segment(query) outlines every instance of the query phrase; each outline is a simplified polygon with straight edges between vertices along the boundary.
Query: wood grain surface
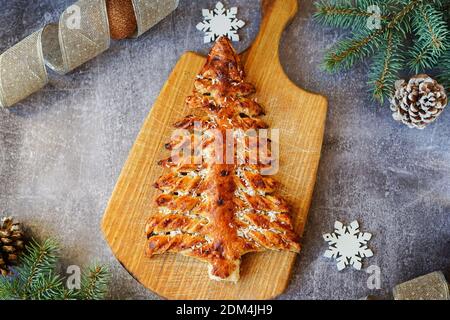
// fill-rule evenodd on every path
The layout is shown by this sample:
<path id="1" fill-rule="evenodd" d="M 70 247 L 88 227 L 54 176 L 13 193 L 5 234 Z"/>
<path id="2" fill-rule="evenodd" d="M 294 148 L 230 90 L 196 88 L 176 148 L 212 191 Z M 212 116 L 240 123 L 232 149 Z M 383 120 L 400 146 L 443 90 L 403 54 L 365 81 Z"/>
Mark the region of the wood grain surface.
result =
<path id="1" fill-rule="evenodd" d="M 144 229 L 147 220 L 155 209 L 154 200 L 158 192 L 152 185 L 163 172 L 156 162 L 168 156 L 164 146 L 173 131 L 172 124 L 190 112 L 184 105 L 185 99 L 192 91 L 195 78 L 206 59 L 194 53 L 186 53 L 181 57 L 146 120 L 121 174 L 105 213 L 102 226 L 105 237 L 117 258 L 135 279 L 154 292 L 167 299 L 271 299 L 282 293 L 287 286 L 296 255 L 292 253 L 274 252 L 251 254 L 244 257 L 241 269 L 241 280 L 236 284 L 213 282 L 208 277 L 206 264 L 180 255 L 164 255 L 149 260 L 144 254 L 146 240 Z M 263 19 L 260 32 L 253 45 L 242 56 L 247 74 L 247 80 L 257 87 L 257 100 L 265 107 L 267 114 L 265 119 L 272 128 L 280 129 L 280 171 L 276 178 L 282 183 L 282 195 L 290 202 L 297 232 L 301 235 L 304 230 L 315 182 L 321 151 L 327 107 L 327 102 L 324 97 L 307 92 L 299 88 L 287 78 L 281 66 L 278 55 L 279 43 L 284 29 L 297 12 L 297 0 L 263 0 Z"/>

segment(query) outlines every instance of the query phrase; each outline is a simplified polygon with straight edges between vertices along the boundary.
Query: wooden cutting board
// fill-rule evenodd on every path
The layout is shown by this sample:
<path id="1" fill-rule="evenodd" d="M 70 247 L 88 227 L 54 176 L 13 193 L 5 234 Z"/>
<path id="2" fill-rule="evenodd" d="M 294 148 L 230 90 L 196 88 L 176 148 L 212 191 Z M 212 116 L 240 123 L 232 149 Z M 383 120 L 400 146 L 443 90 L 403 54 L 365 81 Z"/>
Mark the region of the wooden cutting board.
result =
<path id="1" fill-rule="evenodd" d="M 208 279 L 206 264 L 180 255 L 165 255 L 151 259 L 144 256 L 145 239 L 144 228 L 149 217 L 155 209 L 154 200 L 158 193 L 153 184 L 164 171 L 157 164 L 158 160 L 170 156 L 164 148 L 173 130 L 172 124 L 189 113 L 184 104 L 185 98 L 192 92 L 194 80 L 205 62 L 205 58 L 194 53 L 186 53 L 181 57 L 151 111 L 137 139 L 118 181 L 104 216 L 102 227 L 104 234 L 116 257 L 134 278 L 158 295 L 170 299 L 271 299 L 282 293 L 287 286 L 296 255 L 292 253 L 274 252 L 250 254 L 244 257 L 241 269 L 241 280 L 236 284 L 215 282 Z M 297 233 L 303 233 L 312 196 L 321 152 L 327 108 L 327 102 L 324 97 L 307 92 L 299 88 L 287 78 L 279 61 L 278 49 L 283 30 L 297 12 L 298 0 L 263 0 L 263 19 L 260 32 L 253 45 L 242 56 L 247 74 L 247 81 L 253 83 L 257 89 L 256 97 L 268 112 L 265 118 L 271 127 L 280 129 L 280 171 L 276 178 L 283 184 L 281 192 L 291 205 Z"/>

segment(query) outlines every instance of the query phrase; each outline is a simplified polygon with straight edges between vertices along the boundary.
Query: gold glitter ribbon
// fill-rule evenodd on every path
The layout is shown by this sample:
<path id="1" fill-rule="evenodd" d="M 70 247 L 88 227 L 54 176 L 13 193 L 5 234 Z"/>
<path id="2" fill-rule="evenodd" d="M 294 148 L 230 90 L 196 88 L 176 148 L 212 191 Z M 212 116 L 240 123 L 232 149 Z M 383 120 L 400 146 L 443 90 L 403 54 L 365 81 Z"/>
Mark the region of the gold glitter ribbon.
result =
<path id="1" fill-rule="evenodd" d="M 395 300 L 450 300 L 450 288 L 448 283 L 443 273 L 441 272 L 435 272 L 430 274 L 417 278 L 399 285 L 395 287 L 393 292 Z"/>
<path id="2" fill-rule="evenodd" d="M 10 107 L 25 98 L 43 88 L 48 82 L 47 67 L 61 74 L 66 74 L 110 48 L 110 38 L 108 17 L 106 7 L 106 0 L 79 0 L 63 12 L 58 24 L 50 24 L 32 34 L 0 55 L 0 107 Z M 134 37 L 139 37 L 177 8 L 179 0 L 132 0 L 137 20 L 137 30 Z"/>

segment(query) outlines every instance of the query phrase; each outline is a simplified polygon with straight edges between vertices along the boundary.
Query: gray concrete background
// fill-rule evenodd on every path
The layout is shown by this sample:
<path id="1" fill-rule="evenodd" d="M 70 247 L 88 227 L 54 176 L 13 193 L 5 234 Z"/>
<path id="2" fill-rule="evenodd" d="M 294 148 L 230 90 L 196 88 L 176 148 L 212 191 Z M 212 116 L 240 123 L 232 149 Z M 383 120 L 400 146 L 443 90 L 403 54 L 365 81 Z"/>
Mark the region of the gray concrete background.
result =
<path id="1" fill-rule="evenodd" d="M 324 147 L 314 198 L 303 242 L 303 250 L 296 264 L 289 288 L 280 299 L 355 299 L 370 294 L 390 299 L 392 287 L 396 284 L 436 270 L 448 271 L 450 266 L 450 112 L 445 112 L 438 122 L 424 131 L 414 131 L 394 122 L 387 107 L 381 107 L 371 101 L 365 85 L 367 66 L 362 64 L 352 71 L 333 76 L 320 72 L 318 65 L 325 50 L 345 34 L 337 30 L 323 28 L 312 21 L 313 1 L 301 1 L 300 12 L 286 32 L 280 50 L 282 63 L 289 77 L 301 87 L 327 95 L 330 105 Z M 138 284 L 116 261 L 100 232 L 101 217 L 131 147 L 150 108 L 180 55 L 187 50 L 207 51 L 208 47 L 202 43 L 202 33 L 194 28 L 201 19 L 201 8 L 213 7 L 215 0 L 181 0 L 180 7 L 169 17 L 138 40 L 128 40 L 113 44 L 110 50 L 67 76 L 51 76 L 51 85 L 9 110 L 0 112 L 0 212 L 16 216 L 38 237 L 56 237 L 62 244 L 63 266 L 74 264 L 82 266 L 94 261 L 110 264 L 113 274 L 110 299 L 151 299 L 157 297 Z M 366 285 L 368 273 L 348 269 L 340 274 L 331 260 L 321 257 L 326 247 L 321 234 L 332 231 L 335 220 L 348 223 L 358 219 L 363 229 L 375 235 L 370 246 L 376 255 L 367 261 L 366 266 L 377 264 L 381 269 L 382 290 L 369 290 Z M 56 21 L 61 11 L 74 1 L 68 0 L 0 0 L 0 53 L 46 23 Z M 241 17 L 249 24 L 241 33 L 243 42 L 238 45 L 242 50 L 256 35 L 260 19 L 258 0 L 225 0 L 225 5 L 238 5 Z"/>

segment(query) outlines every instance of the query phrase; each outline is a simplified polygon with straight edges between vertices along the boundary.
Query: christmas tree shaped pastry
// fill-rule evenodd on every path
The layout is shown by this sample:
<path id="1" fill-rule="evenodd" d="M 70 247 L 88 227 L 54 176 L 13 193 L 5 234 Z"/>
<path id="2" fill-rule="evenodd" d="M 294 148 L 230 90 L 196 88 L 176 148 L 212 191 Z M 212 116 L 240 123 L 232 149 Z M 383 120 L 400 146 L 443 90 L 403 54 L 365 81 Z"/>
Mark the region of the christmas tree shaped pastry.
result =
<path id="1" fill-rule="evenodd" d="M 148 257 L 166 253 L 179 253 L 208 263 L 210 279 L 225 281 L 238 281 L 241 257 L 248 253 L 269 250 L 284 250 L 299 252 L 298 236 L 294 233 L 287 203 L 276 194 L 277 184 L 273 177 L 262 175 L 262 170 L 270 165 L 271 152 L 260 153 L 255 162 L 250 155 L 260 148 L 270 149 L 270 140 L 266 139 L 266 147 L 261 139 L 250 139 L 246 133 L 268 128 L 260 118 L 264 113 L 262 107 L 250 97 L 256 89 L 244 80 L 245 75 L 237 54 L 226 37 L 222 37 L 215 44 L 201 73 L 197 78 L 193 95 L 189 97 L 186 102 L 196 115 L 190 115 L 175 124 L 176 129 L 187 131 L 188 135 L 174 137 L 165 147 L 173 152 L 181 150 L 183 146 L 192 145 L 193 152 L 181 152 L 175 161 L 173 156 L 159 163 L 171 171 L 159 179 L 154 185 L 162 192 L 156 199 L 158 212 L 152 215 L 146 226 Z M 233 150 L 230 160 L 226 150 Z M 240 154 L 237 150 L 246 150 Z M 245 148 L 240 149 L 239 144 Z"/>

